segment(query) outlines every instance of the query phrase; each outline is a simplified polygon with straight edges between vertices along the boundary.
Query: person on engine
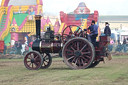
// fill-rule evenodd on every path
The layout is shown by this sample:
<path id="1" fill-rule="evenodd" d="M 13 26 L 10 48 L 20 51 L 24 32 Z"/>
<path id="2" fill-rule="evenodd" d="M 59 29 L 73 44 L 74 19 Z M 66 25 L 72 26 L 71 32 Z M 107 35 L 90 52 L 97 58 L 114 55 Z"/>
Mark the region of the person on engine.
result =
<path id="1" fill-rule="evenodd" d="M 88 29 L 90 32 L 89 36 L 90 38 L 89 42 L 90 40 L 95 47 L 96 45 L 96 38 L 98 35 L 98 26 L 96 25 L 94 20 L 92 20 L 91 27 L 90 25 Z"/>

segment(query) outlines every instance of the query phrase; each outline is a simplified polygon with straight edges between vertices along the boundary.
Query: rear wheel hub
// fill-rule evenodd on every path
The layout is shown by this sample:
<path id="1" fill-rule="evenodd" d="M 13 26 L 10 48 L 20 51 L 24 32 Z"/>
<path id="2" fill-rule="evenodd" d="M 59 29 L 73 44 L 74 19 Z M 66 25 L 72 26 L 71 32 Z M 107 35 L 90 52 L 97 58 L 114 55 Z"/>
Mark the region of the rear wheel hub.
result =
<path id="1" fill-rule="evenodd" d="M 81 52 L 79 51 L 77 51 L 73 54 L 77 57 L 81 56 Z"/>

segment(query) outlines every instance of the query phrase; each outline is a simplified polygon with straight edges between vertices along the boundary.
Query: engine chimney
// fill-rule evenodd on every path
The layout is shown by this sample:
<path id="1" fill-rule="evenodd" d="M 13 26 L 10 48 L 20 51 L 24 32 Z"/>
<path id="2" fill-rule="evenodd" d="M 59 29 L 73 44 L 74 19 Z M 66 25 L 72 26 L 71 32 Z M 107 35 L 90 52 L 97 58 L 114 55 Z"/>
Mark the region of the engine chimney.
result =
<path id="1" fill-rule="evenodd" d="M 33 42 L 32 47 L 33 50 L 41 52 L 40 51 L 40 49 L 41 45 L 40 47 L 41 39 L 40 33 L 41 27 L 41 15 L 35 15 L 36 27 L 36 40 Z"/>
<path id="2" fill-rule="evenodd" d="M 41 35 L 40 37 L 41 24 L 41 15 L 35 15 L 36 25 L 36 36 L 37 40 L 41 40 L 40 39 Z"/>

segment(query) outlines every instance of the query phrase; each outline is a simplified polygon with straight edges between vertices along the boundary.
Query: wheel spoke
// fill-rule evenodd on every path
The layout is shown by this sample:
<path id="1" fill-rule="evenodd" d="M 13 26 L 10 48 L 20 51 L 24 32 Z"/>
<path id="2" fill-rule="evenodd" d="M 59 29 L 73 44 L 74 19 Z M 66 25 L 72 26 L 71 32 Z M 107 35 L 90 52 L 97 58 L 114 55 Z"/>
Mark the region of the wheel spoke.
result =
<path id="1" fill-rule="evenodd" d="M 68 60 L 68 61 L 73 58 L 75 57 L 73 56 L 72 56 L 66 60 Z"/>
<path id="2" fill-rule="evenodd" d="M 73 35 L 72 28 L 71 30 L 72 26 L 69 26 L 70 30 L 70 31 Z"/>
<path id="3" fill-rule="evenodd" d="M 34 56 L 32 52 L 31 55 L 30 53 L 31 59 L 35 57 Z"/>
<path id="4" fill-rule="evenodd" d="M 81 29 L 79 28 L 78 28 L 77 32 Z"/>
<path id="5" fill-rule="evenodd" d="M 77 42 L 77 49 L 78 51 L 80 47 L 79 46 L 79 42 Z"/>
<path id="6" fill-rule="evenodd" d="M 76 60 L 78 61 L 78 65 L 81 66 L 80 59 Z"/>
<path id="7" fill-rule="evenodd" d="M 71 48 L 74 52 L 76 50 L 71 46 Z"/>
<path id="8" fill-rule="evenodd" d="M 77 64 L 77 60 L 76 58 L 75 65 Z"/>
<path id="9" fill-rule="evenodd" d="M 33 63 L 29 62 L 31 63 L 27 66 L 29 66 Z"/>
<path id="10" fill-rule="evenodd" d="M 44 60 L 47 56 L 46 54 L 44 57 Z"/>
<path id="11" fill-rule="evenodd" d="M 92 57 L 87 55 L 85 57 L 89 59 Z"/>
<path id="12" fill-rule="evenodd" d="M 83 50 L 87 45 L 85 44 L 80 51 L 82 52 Z"/>
<path id="13" fill-rule="evenodd" d="M 81 57 L 81 61 L 84 66 L 84 62 L 82 58 Z"/>
<path id="14" fill-rule="evenodd" d="M 45 62 L 44 61 L 43 65 L 46 66 Z"/>
<path id="15" fill-rule="evenodd" d="M 81 57 L 82 59 L 86 61 L 87 64 L 88 62 L 87 61 L 89 60 L 83 57 Z"/>
<path id="16" fill-rule="evenodd" d="M 74 62 L 76 58 L 77 57 L 74 57 L 71 63 L 75 63 Z"/>
<path id="17" fill-rule="evenodd" d="M 48 62 L 47 63 L 49 62 L 45 60 L 44 62 Z"/>
<path id="18" fill-rule="evenodd" d="M 32 56 L 28 55 L 28 59 L 31 59 L 31 57 Z"/>
<path id="19" fill-rule="evenodd" d="M 73 54 L 74 52 L 70 50 L 67 50 L 66 53 L 68 55 L 75 55 Z"/>
<path id="20" fill-rule="evenodd" d="M 37 56 L 33 59 L 37 59 L 38 58 L 38 54 Z"/>
<path id="21" fill-rule="evenodd" d="M 79 32 L 80 28 L 78 28 L 76 32 L 76 34 Z"/>
<path id="22" fill-rule="evenodd" d="M 49 60 L 48 56 L 47 58 L 46 56 L 45 60 Z"/>
<path id="23" fill-rule="evenodd" d="M 81 51 L 82 55 L 90 54 L 92 52 L 82 52 Z"/>

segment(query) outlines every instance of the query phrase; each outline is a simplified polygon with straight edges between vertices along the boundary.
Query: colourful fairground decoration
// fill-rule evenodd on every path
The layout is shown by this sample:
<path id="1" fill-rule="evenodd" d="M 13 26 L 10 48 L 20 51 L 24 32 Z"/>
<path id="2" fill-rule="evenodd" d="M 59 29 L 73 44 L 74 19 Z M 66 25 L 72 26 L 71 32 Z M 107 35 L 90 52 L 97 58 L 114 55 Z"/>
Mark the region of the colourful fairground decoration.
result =
<path id="1" fill-rule="evenodd" d="M 43 12 L 42 8 L 43 4 L 42 0 L 32 0 L 34 1 L 29 0 L 25 1 L 27 0 L 21 0 L 23 1 L 17 0 L 19 1 L 15 0 L 2 0 L 0 10 L 0 14 L 1 12 L 0 17 L 0 40 L 4 40 L 5 44 L 8 46 L 11 41 L 12 40 L 17 41 L 21 41 L 21 42 L 25 41 L 25 36 L 29 36 L 29 37 L 36 34 L 35 20 L 34 16 L 37 15 L 42 15 L 43 13 Z M 47 26 L 51 25 L 51 27 L 53 27 L 49 18 L 48 16 L 45 20 L 42 16 L 41 21 L 41 32 L 45 30 Z M 52 28 L 53 30 L 55 29 L 53 28 Z"/>
<path id="2" fill-rule="evenodd" d="M 88 8 L 87 7 L 84 2 L 80 2 L 82 3 L 79 3 L 78 7 L 72 12 L 71 12 L 67 14 L 62 11 L 60 12 L 61 26 L 59 32 L 60 34 L 62 31 L 65 27 L 65 26 L 70 25 L 75 25 L 79 26 L 83 29 L 84 29 L 90 26 L 92 21 L 92 20 L 96 20 L 95 21 L 97 25 L 99 24 L 98 21 L 99 14 L 98 11 L 94 11 L 94 13 L 90 13 L 90 9 Z"/>

